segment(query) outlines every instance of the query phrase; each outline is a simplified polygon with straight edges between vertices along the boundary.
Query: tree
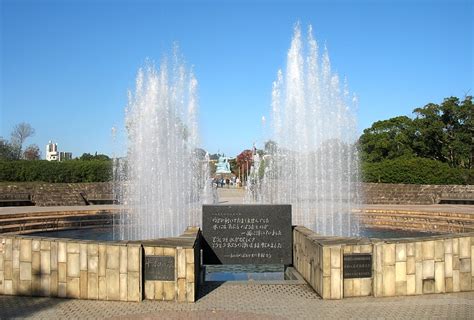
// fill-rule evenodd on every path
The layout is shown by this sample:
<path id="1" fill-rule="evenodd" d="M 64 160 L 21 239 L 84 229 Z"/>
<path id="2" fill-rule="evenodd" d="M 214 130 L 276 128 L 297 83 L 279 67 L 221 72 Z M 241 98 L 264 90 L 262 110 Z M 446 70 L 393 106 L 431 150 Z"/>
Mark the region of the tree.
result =
<path id="1" fill-rule="evenodd" d="M 0 160 L 12 160 L 16 159 L 18 152 L 14 146 L 8 141 L 0 137 Z"/>
<path id="2" fill-rule="evenodd" d="M 370 128 L 365 129 L 359 140 L 359 148 L 362 160 L 369 162 L 378 162 L 403 157 L 407 158 L 416 157 L 426 158 L 443 162 L 454 168 L 465 168 L 470 169 L 474 167 L 474 108 L 471 96 L 466 96 L 463 101 L 455 97 L 445 98 L 441 104 L 429 103 L 422 107 L 414 109 L 415 118 L 413 120 L 406 116 L 402 116 L 375 122 Z"/>
<path id="3" fill-rule="evenodd" d="M 38 146 L 35 144 L 31 144 L 33 145 L 28 146 L 23 153 L 23 158 L 26 160 L 39 160 L 41 156 L 40 150 Z"/>
<path id="4" fill-rule="evenodd" d="M 414 152 L 412 142 L 414 138 L 415 130 L 413 122 L 409 117 L 403 116 L 375 122 L 370 128 L 365 129 L 359 140 L 359 146 L 363 160 L 369 162 L 377 162 L 388 159 L 392 159 L 404 156 L 409 157 L 414 156 Z"/>
<path id="5" fill-rule="evenodd" d="M 97 154 L 97 152 L 93 155 L 89 153 L 83 153 L 79 158 L 79 160 L 85 161 L 98 160 L 107 161 L 111 158 L 104 154 Z"/>
<path id="6" fill-rule="evenodd" d="M 276 142 L 272 140 L 269 140 L 265 142 L 264 146 L 264 150 L 265 154 L 276 154 L 278 149 L 277 143 Z"/>
<path id="7" fill-rule="evenodd" d="M 194 151 L 194 153 L 198 160 L 204 160 L 206 156 L 207 152 L 204 149 L 200 148 L 195 148 Z"/>
<path id="8" fill-rule="evenodd" d="M 88 161 L 93 160 L 94 156 L 92 154 L 88 153 L 83 153 L 79 158 L 79 160 L 86 161 Z"/>
<path id="9" fill-rule="evenodd" d="M 239 172 L 239 167 L 237 163 L 237 159 L 235 158 L 231 159 L 229 159 L 230 169 L 231 167 L 231 172 L 236 176 L 238 176 Z"/>
<path id="10" fill-rule="evenodd" d="M 253 151 L 248 149 L 243 151 L 236 157 L 236 159 L 237 165 L 243 178 L 247 177 L 251 167 L 253 163 Z"/>
<path id="11" fill-rule="evenodd" d="M 414 122 L 416 129 L 415 138 L 413 144 L 418 153 L 422 157 L 440 161 L 448 163 L 450 167 L 473 168 L 474 125 L 473 121 L 474 113 L 474 107 L 472 103 L 472 96 L 467 96 L 462 102 L 456 97 L 445 98 L 441 105 L 430 103 L 421 108 L 417 108 L 413 111 L 416 115 Z"/>
<path id="12" fill-rule="evenodd" d="M 213 154 L 210 154 L 210 160 L 218 160 L 218 159 L 220 155 L 217 153 Z"/>
<path id="13" fill-rule="evenodd" d="M 14 126 L 13 130 L 11 134 L 11 144 L 17 147 L 17 154 L 16 158 L 20 160 L 22 153 L 22 146 L 26 139 L 34 135 L 35 131 L 33 127 L 28 123 L 23 122 Z"/>

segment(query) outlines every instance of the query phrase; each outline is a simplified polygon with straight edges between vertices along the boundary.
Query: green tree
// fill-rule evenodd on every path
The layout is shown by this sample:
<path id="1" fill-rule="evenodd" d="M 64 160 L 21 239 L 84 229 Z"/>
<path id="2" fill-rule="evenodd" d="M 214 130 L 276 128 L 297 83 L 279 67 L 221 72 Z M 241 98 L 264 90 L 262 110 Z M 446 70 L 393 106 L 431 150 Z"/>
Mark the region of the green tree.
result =
<path id="1" fill-rule="evenodd" d="M 362 160 L 369 162 L 378 162 L 387 159 L 392 159 L 404 156 L 405 157 L 410 157 L 414 156 L 414 152 L 412 144 L 414 136 L 415 130 L 413 122 L 409 117 L 403 116 L 375 122 L 370 128 L 364 130 L 359 140 L 359 147 L 361 152 Z"/>
<path id="2" fill-rule="evenodd" d="M 415 138 L 413 142 L 413 146 L 419 156 L 448 163 L 451 167 L 472 168 L 474 130 L 473 118 L 474 114 L 474 109 L 471 96 L 467 96 L 462 102 L 456 97 L 446 98 L 440 105 L 432 103 L 428 104 L 421 108 L 416 108 L 414 112 L 416 116 L 414 122 L 416 129 Z"/>
<path id="3" fill-rule="evenodd" d="M 97 154 L 97 152 L 93 155 L 89 153 L 84 153 L 77 159 L 85 161 L 97 160 L 102 161 L 106 161 L 110 160 L 110 157 L 104 154 Z"/>
<path id="4" fill-rule="evenodd" d="M 413 111 L 415 116 L 413 120 L 406 116 L 402 116 L 375 122 L 370 128 L 365 129 L 359 140 L 359 148 L 362 160 L 370 163 L 393 159 L 418 157 L 425 158 L 447 163 L 450 167 L 472 169 L 474 160 L 474 107 L 472 101 L 472 96 L 466 96 L 463 101 L 455 97 L 446 98 L 441 104 L 430 103 Z"/>
<path id="5" fill-rule="evenodd" d="M 0 137 L 0 160 L 13 160 L 17 158 L 18 151 L 15 146 L 14 146 L 8 141 Z"/>

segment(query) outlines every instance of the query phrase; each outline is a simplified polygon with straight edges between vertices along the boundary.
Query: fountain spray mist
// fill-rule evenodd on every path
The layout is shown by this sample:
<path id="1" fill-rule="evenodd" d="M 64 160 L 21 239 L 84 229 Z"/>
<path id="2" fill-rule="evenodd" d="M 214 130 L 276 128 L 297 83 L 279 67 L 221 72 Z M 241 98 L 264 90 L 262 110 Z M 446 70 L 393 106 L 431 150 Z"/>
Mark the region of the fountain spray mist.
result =
<path id="1" fill-rule="evenodd" d="M 292 203 L 293 217 L 293 224 L 303 225 L 319 233 L 327 235 L 353 235 L 358 233 L 358 224 L 351 212 L 360 202 L 358 183 L 359 179 L 358 155 L 355 144 L 357 137 L 356 118 L 354 112 L 356 99 L 350 95 L 345 85 L 341 85 L 339 78 L 331 69 L 328 52 L 325 48 L 320 57 L 317 41 L 313 38 L 311 25 L 309 26 L 306 41 L 303 40 L 299 23 L 294 30 L 294 35 L 288 53 L 286 71 L 279 70 L 272 91 L 272 113 L 273 139 L 277 147 L 273 148 L 273 153 L 257 163 L 265 165 L 265 175 L 258 185 L 253 185 L 252 195 L 246 197 L 261 203 Z M 262 171 L 259 167 L 256 172 Z"/>
<path id="2" fill-rule="evenodd" d="M 189 226 L 199 226 L 202 202 L 212 201 L 212 197 L 203 193 L 211 192 L 209 187 L 205 187 L 206 183 L 210 183 L 209 177 L 205 176 L 210 171 L 201 167 L 207 162 L 197 157 L 198 134 L 197 117 L 197 81 L 192 72 L 188 71 L 176 52 L 170 61 L 164 61 L 158 70 L 150 63 L 138 71 L 135 91 L 129 94 L 129 101 L 126 111 L 126 125 L 128 136 L 128 150 L 126 160 L 117 161 L 115 167 L 118 195 L 124 207 L 117 222 L 114 221 L 114 234 L 116 239 L 150 239 L 180 235 Z"/>

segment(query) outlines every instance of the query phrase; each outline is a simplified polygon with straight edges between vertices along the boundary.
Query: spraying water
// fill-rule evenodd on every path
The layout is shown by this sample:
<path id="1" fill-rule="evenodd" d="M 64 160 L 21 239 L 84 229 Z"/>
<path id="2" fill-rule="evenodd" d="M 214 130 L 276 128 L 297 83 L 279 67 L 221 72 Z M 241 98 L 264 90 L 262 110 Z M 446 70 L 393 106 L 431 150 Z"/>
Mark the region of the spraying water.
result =
<path id="1" fill-rule="evenodd" d="M 318 45 L 312 34 L 310 25 L 306 41 L 303 40 L 299 24 L 297 24 L 288 54 L 286 71 L 278 71 L 277 80 L 273 83 L 272 98 L 273 134 L 276 145 L 264 161 L 255 161 L 256 167 L 265 164 L 263 180 L 258 183 L 253 183 L 251 193 L 245 198 L 262 203 L 291 203 L 293 212 L 293 224 L 304 225 L 319 233 L 327 235 L 353 235 L 358 233 L 358 223 L 350 211 L 359 204 L 358 183 L 358 158 L 355 142 L 357 138 L 356 118 L 352 110 L 356 102 L 350 95 L 345 86 L 341 86 L 339 78 L 331 69 L 328 53 L 326 49 L 320 57 L 318 50 Z M 260 172 L 262 168 L 255 168 L 254 172 Z"/>
<path id="2" fill-rule="evenodd" d="M 150 239 L 180 235 L 189 226 L 199 226 L 202 202 L 214 202 L 212 195 L 204 194 L 212 191 L 205 185 L 210 183 L 209 172 L 204 166 L 209 164 L 203 159 L 199 159 L 196 152 L 198 143 L 197 114 L 197 81 L 192 73 L 187 70 L 176 53 L 171 62 L 164 61 L 158 70 L 150 64 L 138 71 L 135 91 L 129 94 L 129 101 L 126 111 L 126 125 L 128 136 L 128 147 L 127 158 L 116 162 L 114 170 L 117 194 L 124 206 L 118 221 L 114 221 L 114 235 L 116 239 Z"/>

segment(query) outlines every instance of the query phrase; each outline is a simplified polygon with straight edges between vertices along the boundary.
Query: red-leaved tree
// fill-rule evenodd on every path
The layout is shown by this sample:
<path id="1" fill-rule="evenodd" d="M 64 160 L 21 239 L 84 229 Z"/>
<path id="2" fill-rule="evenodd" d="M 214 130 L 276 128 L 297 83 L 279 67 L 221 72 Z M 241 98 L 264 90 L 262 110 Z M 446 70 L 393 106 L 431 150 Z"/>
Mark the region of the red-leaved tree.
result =
<path id="1" fill-rule="evenodd" d="M 252 150 L 246 150 L 243 151 L 237 156 L 236 160 L 237 164 L 240 169 L 240 173 L 242 178 L 245 180 L 248 175 L 250 171 L 250 169 L 253 163 L 253 154 Z"/>

